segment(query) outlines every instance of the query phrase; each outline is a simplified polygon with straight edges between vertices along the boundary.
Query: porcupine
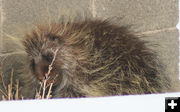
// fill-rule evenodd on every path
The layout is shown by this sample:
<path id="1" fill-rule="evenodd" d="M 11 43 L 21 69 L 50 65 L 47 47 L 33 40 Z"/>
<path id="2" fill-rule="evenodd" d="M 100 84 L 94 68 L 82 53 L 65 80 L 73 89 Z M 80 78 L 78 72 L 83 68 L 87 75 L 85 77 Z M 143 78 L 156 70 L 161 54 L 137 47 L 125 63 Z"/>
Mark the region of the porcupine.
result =
<path id="1" fill-rule="evenodd" d="M 38 82 L 41 81 L 48 70 L 48 66 L 52 61 L 55 51 L 58 50 L 52 68 L 50 75 L 50 80 L 56 76 L 52 90 L 52 98 L 57 97 L 61 98 L 68 97 L 83 97 L 106 96 L 119 95 L 140 94 L 159 93 L 166 92 L 170 87 L 170 83 L 168 77 L 163 73 L 164 69 L 161 62 L 159 62 L 156 52 L 155 52 L 146 45 L 146 41 L 142 40 L 125 26 L 120 26 L 112 24 L 108 21 L 86 19 L 86 20 L 77 22 L 57 23 L 53 23 L 49 25 L 38 25 L 37 28 L 25 36 L 23 43 L 27 56 L 28 69 L 30 70 L 27 76 L 30 77 L 28 82 L 25 90 L 21 90 L 23 95 L 23 91 L 26 98 L 33 98 L 35 94 L 35 90 L 38 86 Z"/>

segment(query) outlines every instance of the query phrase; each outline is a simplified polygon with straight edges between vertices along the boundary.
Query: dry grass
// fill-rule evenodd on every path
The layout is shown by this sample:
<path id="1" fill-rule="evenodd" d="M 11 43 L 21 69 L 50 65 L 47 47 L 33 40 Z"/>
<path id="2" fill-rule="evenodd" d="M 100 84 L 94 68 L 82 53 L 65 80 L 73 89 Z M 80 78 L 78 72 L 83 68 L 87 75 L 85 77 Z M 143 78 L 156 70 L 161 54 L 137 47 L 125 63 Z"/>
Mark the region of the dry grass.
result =
<path id="1" fill-rule="evenodd" d="M 23 99 L 22 95 L 20 99 L 19 94 L 19 90 L 20 90 L 19 86 L 19 82 L 17 79 L 15 85 L 13 82 L 14 69 L 11 69 L 11 73 L 10 80 L 9 82 L 11 82 L 6 86 L 4 79 L 4 77 L 3 73 L 0 74 L 2 83 L 3 91 L 1 88 L 0 91 L 3 95 L 1 96 L 2 98 L 2 100 L 16 100 Z"/>
<path id="2" fill-rule="evenodd" d="M 17 81 L 14 83 L 13 82 L 14 69 L 12 69 L 11 72 L 10 80 L 8 81 L 10 82 L 7 86 L 4 79 L 4 75 L 1 71 L 0 76 L 2 84 L 3 89 L 0 89 L 0 93 L 3 94 L 0 99 L 2 99 L 2 101 L 17 100 L 22 100 L 24 99 L 23 95 L 20 95 L 19 92 L 21 88 L 20 86 L 19 88 L 19 80 L 15 80 Z M 48 80 L 50 79 L 50 75 L 52 68 L 54 62 L 58 51 L 58 48 L 54 53 L 53 59 L 51 63 L 48 68 L 48 72 L 45 75 L 45 76 L 40 85 L 39 91 L 36 94 L 35 99 L 49 99 L 53 96 L 51 94 L 52 92 L 52 88 L 54 81 L 55 80 L 51 80 L 50 84 L 48 84 Z M 47 93 L 45 92 L 48 91 Z"/>

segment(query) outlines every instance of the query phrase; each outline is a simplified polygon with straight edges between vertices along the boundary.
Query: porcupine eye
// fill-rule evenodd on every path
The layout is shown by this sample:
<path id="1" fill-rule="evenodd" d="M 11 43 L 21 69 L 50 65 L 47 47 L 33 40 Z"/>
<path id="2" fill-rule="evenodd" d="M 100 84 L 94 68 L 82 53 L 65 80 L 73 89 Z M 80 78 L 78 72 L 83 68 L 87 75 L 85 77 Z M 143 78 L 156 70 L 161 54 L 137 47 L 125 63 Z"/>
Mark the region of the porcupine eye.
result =
<path id="1" fill-rule="evenodd" d="M 42 56 L 47 62 L 51 62 L 53 59 L 53 54 L 49 53 L 45 55 L 42 55 Z"/>
<path id="2" fill-rule="evenodd" d="M 35 60 L 33 58 L 30 63 L 31 68 L 34 72 L 35 70 Z"/>
<path id="3" fill-rule="evenodd" d="M 46 35 L 48 36 L 51 41 L 54 41 L 58 39 L 58 36 L 51 34 Z"/>

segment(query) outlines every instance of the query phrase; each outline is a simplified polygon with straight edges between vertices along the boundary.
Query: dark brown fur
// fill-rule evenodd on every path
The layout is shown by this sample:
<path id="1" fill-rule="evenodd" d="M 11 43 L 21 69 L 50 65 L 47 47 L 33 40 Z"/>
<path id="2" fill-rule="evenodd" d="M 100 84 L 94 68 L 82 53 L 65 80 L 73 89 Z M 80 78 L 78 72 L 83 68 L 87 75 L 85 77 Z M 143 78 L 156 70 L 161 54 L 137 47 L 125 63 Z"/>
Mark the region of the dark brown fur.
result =
<path id="1" fill-rule="evenodd" d="M 28 71 L 25 77 L 28 77 L 29 82 L 25 81 L 25 89 L 21 91 L 23 95 L 24 92 L 25 97 L 30 98 L 34 97 L 35 91 L 39 86 L 39 80 L 43 79 L 44 75 L 48 70 L 48 66 L 52 60 L 53 52 L 58 49 L 57 55 L 50 75 L 52 80 L 57 73 L 58 75 L 55 81 L 52 92 L 52 97 L 85 97 L 102 96 L 117 95 L 138 94 L 159 93 L 166 92 L 170 87 L 169 81 L 167 77 L 163 72 L 163 68 L 161 64 L 158 60 L 155 52 L 154 52 L 146 46 L 146 42 L 141 40 L 127 29 L 126 27 L 113 25 L 106 21 L 94 20 L 89 20 L 84 21 L 71 23 L 59 23 L 61 24 L 54 23 L 50 25 L 43 25 L 39 26 L 30 33 L 26 37 L 23 42 L 28 58 L 29 68 L 27 68 L 31 71 Z"/>

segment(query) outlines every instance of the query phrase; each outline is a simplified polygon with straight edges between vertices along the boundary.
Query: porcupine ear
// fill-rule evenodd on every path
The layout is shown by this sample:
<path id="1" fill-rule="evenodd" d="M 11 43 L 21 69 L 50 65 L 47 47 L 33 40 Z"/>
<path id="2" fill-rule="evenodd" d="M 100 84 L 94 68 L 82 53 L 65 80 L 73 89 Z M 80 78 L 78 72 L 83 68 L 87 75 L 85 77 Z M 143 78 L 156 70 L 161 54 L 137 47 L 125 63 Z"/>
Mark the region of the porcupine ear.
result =
<path id="1" fill-rule="evenodd" d="M 54 41 L 55 41 L 60 38 L 56 35 L 54 34 L 47 34 L 47 35 L 49 38 L 49 40 Z"/>

